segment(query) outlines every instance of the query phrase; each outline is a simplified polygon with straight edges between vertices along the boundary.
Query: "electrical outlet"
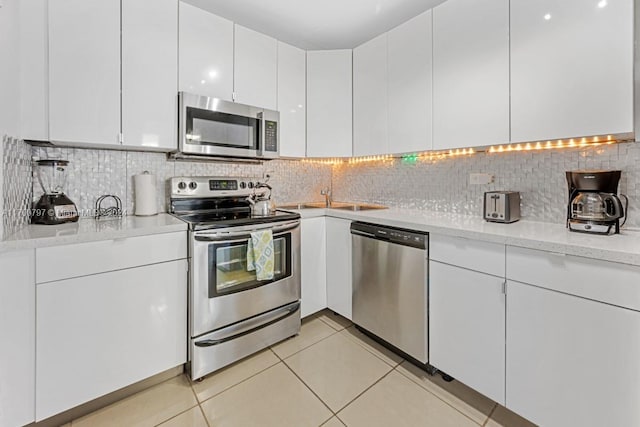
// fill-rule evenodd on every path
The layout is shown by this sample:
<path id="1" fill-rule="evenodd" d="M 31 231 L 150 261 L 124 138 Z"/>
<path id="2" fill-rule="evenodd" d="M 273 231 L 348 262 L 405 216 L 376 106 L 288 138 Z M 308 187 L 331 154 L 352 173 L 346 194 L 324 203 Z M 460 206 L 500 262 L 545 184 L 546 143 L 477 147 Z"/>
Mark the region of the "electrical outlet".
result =
<path id="1" fill-rule="evenodd" d="M 494 175 L 485 173 L 471 173 L 470 176 L 470 184 L 473 185 L 480 185 L 489 184 L 494 182 Z"/>

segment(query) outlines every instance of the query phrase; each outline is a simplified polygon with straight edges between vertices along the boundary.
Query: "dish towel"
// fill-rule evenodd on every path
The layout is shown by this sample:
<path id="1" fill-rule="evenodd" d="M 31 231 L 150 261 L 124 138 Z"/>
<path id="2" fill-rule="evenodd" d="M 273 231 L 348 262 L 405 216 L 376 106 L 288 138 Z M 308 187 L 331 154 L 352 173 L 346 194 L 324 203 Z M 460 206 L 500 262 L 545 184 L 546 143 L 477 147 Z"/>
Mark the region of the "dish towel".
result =
<path id="1" fill-rule="evenodd" d="M 267 230 L 251 232 L 251 237 L 248 241 L 247 258 L 247 271 L 256 271 L 257 280 L 261 281 L 274 279 L 274 250 L 272 230 Z"/>

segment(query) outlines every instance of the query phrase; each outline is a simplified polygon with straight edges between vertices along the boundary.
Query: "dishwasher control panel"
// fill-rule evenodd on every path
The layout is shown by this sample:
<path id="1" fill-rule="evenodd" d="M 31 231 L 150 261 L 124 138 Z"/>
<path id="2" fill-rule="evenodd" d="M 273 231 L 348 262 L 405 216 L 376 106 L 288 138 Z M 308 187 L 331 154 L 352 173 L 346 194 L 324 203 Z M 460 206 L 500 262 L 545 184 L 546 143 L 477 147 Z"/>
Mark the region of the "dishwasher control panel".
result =
<path id="1" fill-rule="evenodd" d="M 423 249 L 427 249 L 428 233 L 410 230 L 395 228 L 360 222 L 353 222 L 351 225 L 351 232 L 354 234 L 399 244 Z"/>

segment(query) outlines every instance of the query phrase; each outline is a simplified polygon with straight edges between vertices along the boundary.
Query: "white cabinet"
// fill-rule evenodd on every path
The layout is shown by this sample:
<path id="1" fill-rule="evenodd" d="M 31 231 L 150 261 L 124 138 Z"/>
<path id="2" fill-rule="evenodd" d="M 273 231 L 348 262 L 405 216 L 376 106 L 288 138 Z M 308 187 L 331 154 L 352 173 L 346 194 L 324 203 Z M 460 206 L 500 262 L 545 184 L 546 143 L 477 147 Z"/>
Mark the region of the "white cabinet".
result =
<path id="1" fill-rule="evenodd" d="M 20 13 L 19 29 L 20 75 L 20 94 L 19 98 L 20 110 L 20 138 L 28 140 L 49 141 L 48 88 L 48 62 L 47 58 L 48 46 L 48 27 L 47 0 L 19 0 Z"/>
<path id="2" fill-rule="evenodd" d="M 432 14 L 430 10 L 415 17 L 403 24 L 389 31 L 387 35 L 388 43 L 387 69 L 388 77 L 388 151 L 392 153 L 399 153 L 423 151 L 432 149 Z"/>
<path id="3" fill-rule="evenodd" d="M 35 300 L 34 250 L 24 250 L 0 253 L 0 269 L 3 277 L 0 281 L 0 339 L 3 349 L 0 353 L 0 426 L 19 426 L 29 424 L 35 420 Z"/>
<path id="4" fill-rule="evenodd" d="M 388 107 L 387 84 L 388 79 L 387 70 L 387 34 L 385 33 L 359 46 L 353 50 L 353 156 L 384 154 L 388 152 L 388 119 L 387 115 Z"/>
<path id="5" fill-rule="evenodd" d="M 507 286 L 507 334 L 506 407 L 542 426 L 640 426 L 640 412 L 638 408 L 640 395 L 640 312 L 630 310 L 566 294 L 510 281 Z"/>
<path id="6" fill-rule="evenodd" d="M 50 0 L 48 5 L 49 11 L 49 136 L 51 140 L 72 143 L 119 145 L 120 123 L 120 23 L 121 16 L 120 2 L 96 0 Z"/>
<path id="7" fill-rule="evenodd" d="M 220 98 L 228 101 L 232 101 L 233 81 L 234 30 L 232 22 L 180 1 L 179 11 L 179 90 L 201 95 Z"/>
<path id="8" fill-rule="evenodd" d="M 303 318 L 327 307 L 326 277 L 326 244 L 325 221 L 325 217 L 318 217 L 316 218 L 306 218 L 301 220 L 301 314 Z"/>
<path id="9" fill-rule="evenodd" d="M 533 141 L 582 136 L 615 134 L 633 131 L 634 0 L 600 1 L 568 0 L 552 1 L 511 0 L 511 121 L 513 141 Z"/>
<path id="10" fill-rule="evenodd" d="M 433 122 L 434 128 L 433 149 L 447 149 L 459 147 L 478 146 L 509 142 L 509 0 L 488 0 L 480 2 L 475 0 L 448 0 L 433 9 L 433 79 L 434 85 Z M 545 64 L 552 71 L 558 67 L 554 64 Z"/>
<path id="11" fill-rule="evenodd" d="M 187 260 L 175 261 L 46 283 L 37 285 L 37 351 L 36 374 L 36 420 L 41 420 L 186 362 L 186 350 Z"/>
<path id="12" fill-rule="evenodd" d="M 431 261 L 429 275 L 429 363 L 504 406 L 505 400 L 505 296 L 503 292 L 504 278 L 493 276 L 438 262 Z"/>
<path id="13" fill-rule="evenodd" d="M 280 146 L 279 155 L 285 157 L 305 157 L 306 152 L 306 51 L 278 41 L 277 90 L 277 109 L 280 113 Z"/>
<path id="14" fill-rule="evenodd" d="M 501 404 L 505 401 L 505 378 L 504 374 L 505 360 L 505 297 L 504 293 L 505 273 L 505 245 L 431 233 L 429 237 L 429 256 L 430 260 L 429 283 L 429 346 L 430 364 L 443 371 Z"/>
<path id="15" fill-rule="evenodd" d="M 352 50 L 313 51 L 307 52 L 307 157 L 351 157 L 352 153 Z"/>
<path id="16" fill-rule="evenodd" d="M 177 61 L 178 25 L 178 0 L 154 0 L 152 8 L 146 0 L 123 0 L 122 5 L 122 122 L 123 144 L 130 147 L 139 147 L 170 150 L 177 148 L 177 93 L 178 65 Z"/>
<path id="17" fill-rule="evenodd" d="M 350 229 L 351 221 L 338 218 L 326 217 L 326 239 L 327 243 L 326 270 L 327 294 L 327 304 L 328 308 L 348 319 L 352 320 L 352 249 Z"/>
<path id="18" fill-rule="evenodd" d="M 277 72 L 277 41 L 273 38 L 236 24 L 235 29 L 234 64 L 234 83 L 235 101 L 240 103 L 257 106 L 273 110 L 277 108 L 276 98 Z"/>

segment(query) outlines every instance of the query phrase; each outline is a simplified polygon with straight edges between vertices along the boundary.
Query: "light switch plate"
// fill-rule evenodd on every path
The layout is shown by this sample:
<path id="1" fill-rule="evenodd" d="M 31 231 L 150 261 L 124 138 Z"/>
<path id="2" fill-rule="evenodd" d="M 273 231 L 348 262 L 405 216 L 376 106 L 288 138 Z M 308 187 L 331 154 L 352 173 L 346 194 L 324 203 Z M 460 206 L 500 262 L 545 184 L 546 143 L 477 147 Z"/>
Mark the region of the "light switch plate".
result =
<path id="1" fill-rule="evenodd" d="M 470 176 L 470 184 L 473 185 L 478 185 L 489 184 L 494 182 L 494 175 L 485 173 L 471 173 Z"/>

